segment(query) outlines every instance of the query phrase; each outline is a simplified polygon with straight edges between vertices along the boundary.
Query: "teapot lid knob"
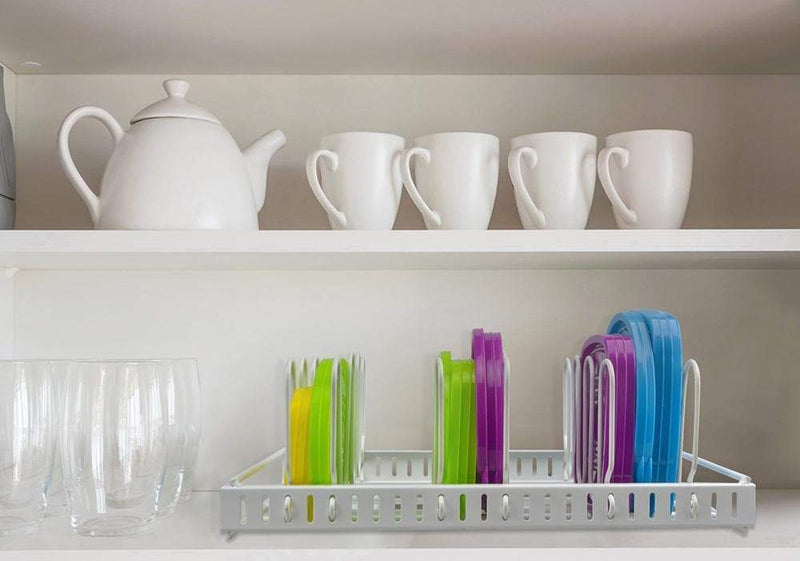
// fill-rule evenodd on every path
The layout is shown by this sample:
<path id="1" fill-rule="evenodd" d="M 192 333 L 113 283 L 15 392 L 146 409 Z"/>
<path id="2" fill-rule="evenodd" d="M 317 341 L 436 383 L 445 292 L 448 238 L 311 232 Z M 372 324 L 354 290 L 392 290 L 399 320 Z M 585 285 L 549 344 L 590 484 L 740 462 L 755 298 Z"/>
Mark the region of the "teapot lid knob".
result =
<path id="1" fill-rule="evenodd" d="M 163 86 L 169 97 L 175 97 L 184 98 L 190 88 L 190 85 L 188 81 L 177 79 L 170 79 L 163 82 Z"/>
<path id="2" fill-rule="evenodd" d="M 201 120 L 219 124 L 219 120 L 209 112 L 186 99 L 190 86 L 189 82 L 179 79 L 168 79 L 162 83 L 168 97 L 158 101 L 144 108 L 131 119 L 131 124 L 148 119 L 161 118 L 188 118 Z"/>

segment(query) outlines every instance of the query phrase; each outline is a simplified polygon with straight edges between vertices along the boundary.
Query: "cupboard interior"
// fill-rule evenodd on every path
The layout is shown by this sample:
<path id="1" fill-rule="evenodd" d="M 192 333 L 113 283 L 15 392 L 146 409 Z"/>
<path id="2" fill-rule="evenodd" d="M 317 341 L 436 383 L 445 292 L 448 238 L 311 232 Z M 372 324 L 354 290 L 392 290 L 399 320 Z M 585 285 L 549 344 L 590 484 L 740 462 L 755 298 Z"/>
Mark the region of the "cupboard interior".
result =
<path id="1" fill-rule="evenodd" d="M 800 488 L 800 477 L 793 468 L 800 458 L 795 415 L 800 389 L 793 376 L 800 314 L 796 293 L 800 270 L 678 270 L 368 271 L 19 271 L 14 280 L 13 355 L 17 357 L 137 357 L 197 356 L 202 374 L 205 425 L 198 490 L 216 490 L 225 479 L 282 444 L 282 362 L 286 357 L 358 350 L 368 357 L 367 446 L 371 448 L 425 448 L 430 447 L 433 359 L 442 348 L 467 357 L 469 328 L 479 325 L 503 331 L 512 365 L 511 443 L 513 448 L 558 448 L 561 444 L 561 363 L 587 335 L 604 329 L 615 310 L 641 306 L 667 308 L 683 322 L 686 356 L 697 359 L 704 375 L 700 455 L 751 475 L 760 489 Z M 410 145 L 416 135 L 445 130 L 480 130 L 498 135 L 503 160 L 514 135 L 543 130 L 581 130 L 597 135 L 599 148 L 606 133 L 639 128 L 679 128 L 693 132 L 695 145 L 693 186 L 685 228 L 796 228 L 800 199 L 796 146 L 800 145 L 800 75 L 592 75 L 436 76 L 192 75 L 190 96 L 217 115 L 242 147 L 269 128 L 283 129 L 289 145 L 272 160 L 261 229 L 328 229 L 327 220 L 305 181 L 304 160 L 323 135 L 344 130 L 380 130 L 402 134 Z M 18 227 L 25 229 L 79 229 L 92 227 L 86 209 L 65 178 L 57 159 L 56 134 L 64 116 L 77 105 L 94 104 L 109 110 L 124 126 L 137 110 L 162 96 L 161 82 L 172 75 L 25 75 L 6 72 L 7 104 L 15 126 L 18 168 Z M 221 547 L 214 494 L 199 493 L 189 517 L 170 522 L 150 538 L 153 547 Z M 81 122 L 70 141 L 78 168 L 96 190 L 112 143 L 99 123 Z M 233 547 L 349 546 L 349 536 L 242 537 Z M 535 534 L 497 536 L 497 545 L 596 545 L 603 537 Z M 507 173 L 502 164 L 492 229 L 520 228 Z M 360 545 L 448 545 L 453 536 L 363 536 Z M 598 182 L 588 228 L 615 228 L 610 206 Z M 692 532 L 682 545 L 748 544 L 726 531 Z M 422 218 L 404 194 L 396 228 L 422 229 Z M 674 532 L 644 532 L 642 545 L 676 545 Z M 486 545 L 488 537 L 458 535 L 461 545 Z M 29 547 L 52 547 L 61 540 L 35 541 Z M 788 545 L 795 533 L 787 530 L 779 543 Z M 770 513 L 759 525 L 780 522 Z"/>

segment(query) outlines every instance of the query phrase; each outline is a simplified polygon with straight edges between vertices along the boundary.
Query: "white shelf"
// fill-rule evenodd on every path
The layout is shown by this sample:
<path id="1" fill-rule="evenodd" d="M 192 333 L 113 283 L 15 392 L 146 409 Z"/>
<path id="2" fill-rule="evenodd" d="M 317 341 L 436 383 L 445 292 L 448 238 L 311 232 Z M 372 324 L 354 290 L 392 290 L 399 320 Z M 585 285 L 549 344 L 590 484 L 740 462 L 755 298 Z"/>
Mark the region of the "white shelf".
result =
<path id="1" fill-rule="evenodd" d="M 32 60 L 42 64 L 40 72 L 51 74 L 572 74 L 797 73 L 800 69 L 796 36 L 800 18 L 795 1 L 754 2 L 750 0 L 672 0 L 668 3 L 633 0 L 609 0 L 576 3 L 552 1 L 508 0 L 499 3 L 476 0 L 439 0 L 432 2 L 330 2 L 326 0 L 295 2 L 237 2 L 217 0 L 174 1 L 138 0 L 134 3 L 103 0 L 18 0 L 4 3 L 0 27 L 0 59 L 18 73 L 32 72 L 21 63 Z"/>
<path id="2" fill-rule="evenodd" d="M 595 547 L 645 547 L 650 548 L 673 547 L 691 548 L 726 547 L 800 547 L 800 535 L 797 531 L 797 522 L 800 511 L 800 490 L 758 490 L 756 527 L 743 534 L 727 529 L 604 531 L 429 532 L 393 533 L 368 532 L 240 534 L 229 543 L 219 532 L 219 492 L 198 492 L 172 516 L 156 522 L 150 534 L 128 538 L 91 538 L 74 536 L 65 517 L 46 519 L 37 534 L 0 539 L 0 554 L 5 551 L 41 552 L 59 550 L 62 558 L 87 559 L 86 553 L 115 550 L 114 559 L 141 558 L 141 551 L 170 550 L 214 551 L 214 559 L 239 558 L 237 552 L 260 549 L 374 548 L 382 547 L 440 548 L 457 546 L 461 548 L 486 547 L 515 547 L 522 548 L 543 547 L 572 548 Z"/>
<path id="3" fill-rule="evenodd" d="M 0 267 L 24 269 L 96 270 L 280 270 L 525 269 L 641 269 L 658 268 L 724 269 L 729 268 L 800 269 L 800 230 L 716 230 L 626 231 L 611 230 L 551 231 L 498 230 L 488 231 L 411 231 L 371 232 L 362 231 L 156 232 L 104 231 L 12 231 L 0 233 Z"/>

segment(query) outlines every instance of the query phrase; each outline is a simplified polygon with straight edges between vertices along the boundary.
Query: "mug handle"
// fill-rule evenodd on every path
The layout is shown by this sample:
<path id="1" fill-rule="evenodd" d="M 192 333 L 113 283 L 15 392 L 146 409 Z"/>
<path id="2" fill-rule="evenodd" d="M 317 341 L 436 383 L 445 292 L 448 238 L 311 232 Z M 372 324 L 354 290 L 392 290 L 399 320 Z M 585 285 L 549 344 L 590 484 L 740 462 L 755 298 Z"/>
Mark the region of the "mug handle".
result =
<path id="1" fill-rule="evenodd" d="M 328 215 L 332 217 L 337 224 L 342 228 L 346 228 L 347 224 L 347 220 L 345 214 L 336 208 L 325 194 L 321 187 L 317 174 L 317 163 L 320 158 L 323 158 L 331 171 L 335 171 L 338 167 L 338 157 L 336 153 L 328 150 L 317 150 L 308 155 L 306 162 L 306 173 L 308 182 L 315 196 Z"/>
<path id="2" fill-rule="evenodd" d="M 615 154 L 619 156 L 621 169 L 628 166 L 630 155 L 628 150 L 622 147 L 616 146 L 604 147 L 598 158 L 598 174 L 604 191 L 614 207 L 621 213 L 625 221 L 635 225 L 638 221 L 637 214 L 626 205 L 620 196 L 612 181 L 610 173 L 610 158 Z"/>
<path id="3" fill-rule="evenodd" d="M 438 227 L 441 227 L 442 223 L 441 217 L 438 212 L 431 209 L 421 196 L 411 176 L 410 165 L 410 161 L 415 155 L 419 155 L 426 163 L 430 163 L 431 159 L 430 151 L 421 147 L 413 147 L 403 152 L 401 171 L 402 179 L 408 193 L 420 212 Z"/>
<path id="4" fill-rule="evenodd" d="M 534 149 L 528 146 L 524 146 L 513 149 L 509 154 L 508 159 L 508 167 L 514 189 L 520 198 L 524 209 L 533 220 L 539 229 L 544 229 L 546 225 L 546 217 L 536 205 L 533 200 L 525 185 L 521 170 L 521 161 L 523 156 L 526 157 L 528 168 L 534 168 L 538 163 L 538 154 Z"/>
<path id="5" fill-rule="evenodd" d="M 69 149 L 69 136 L 74 125 L 83 118 L 92 118 L 101 122 L 110 131 L 116 147 L 124 135 L 124 131 L 116 119 L 109 113 L 101 108 L 90 106 L 86 106 L 75 109 L 67 116 L 61 126 L 58 137 L 58 148 L 60 161 L 68 179 L 89 209 L 93 225 L 97 226 L 100 216 L 100 206 L 99 199 L 89 187 L 77 169 L 74 162 Z"/>

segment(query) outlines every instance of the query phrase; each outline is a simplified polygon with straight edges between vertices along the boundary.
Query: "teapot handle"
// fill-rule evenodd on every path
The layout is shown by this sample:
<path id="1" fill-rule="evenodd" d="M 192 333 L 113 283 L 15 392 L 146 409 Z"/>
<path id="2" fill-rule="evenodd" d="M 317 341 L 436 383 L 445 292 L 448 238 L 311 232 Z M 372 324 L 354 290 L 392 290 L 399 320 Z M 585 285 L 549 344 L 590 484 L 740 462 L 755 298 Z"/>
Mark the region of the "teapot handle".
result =
<path id="1" fill-rule="evenodd" d="M 72 111 L 63 122 L 59 132 L 58 145 L 60 161 L 68 179 L 89 209 L 92 221 L 94 225 L 98 224 L 100 211 L 99 204 L 99 199 L 89 187 L 78 171 L 69 151 L 69 137 L 72 127 L 81 119 L 87 117 L 93 118 L 104 124 L 111 134 L 114 141 L 115 146 L 119 143 L 124 134 L 123 129 L 110 113 L 100 108 L 89 106 L 83 106 Z"/>

